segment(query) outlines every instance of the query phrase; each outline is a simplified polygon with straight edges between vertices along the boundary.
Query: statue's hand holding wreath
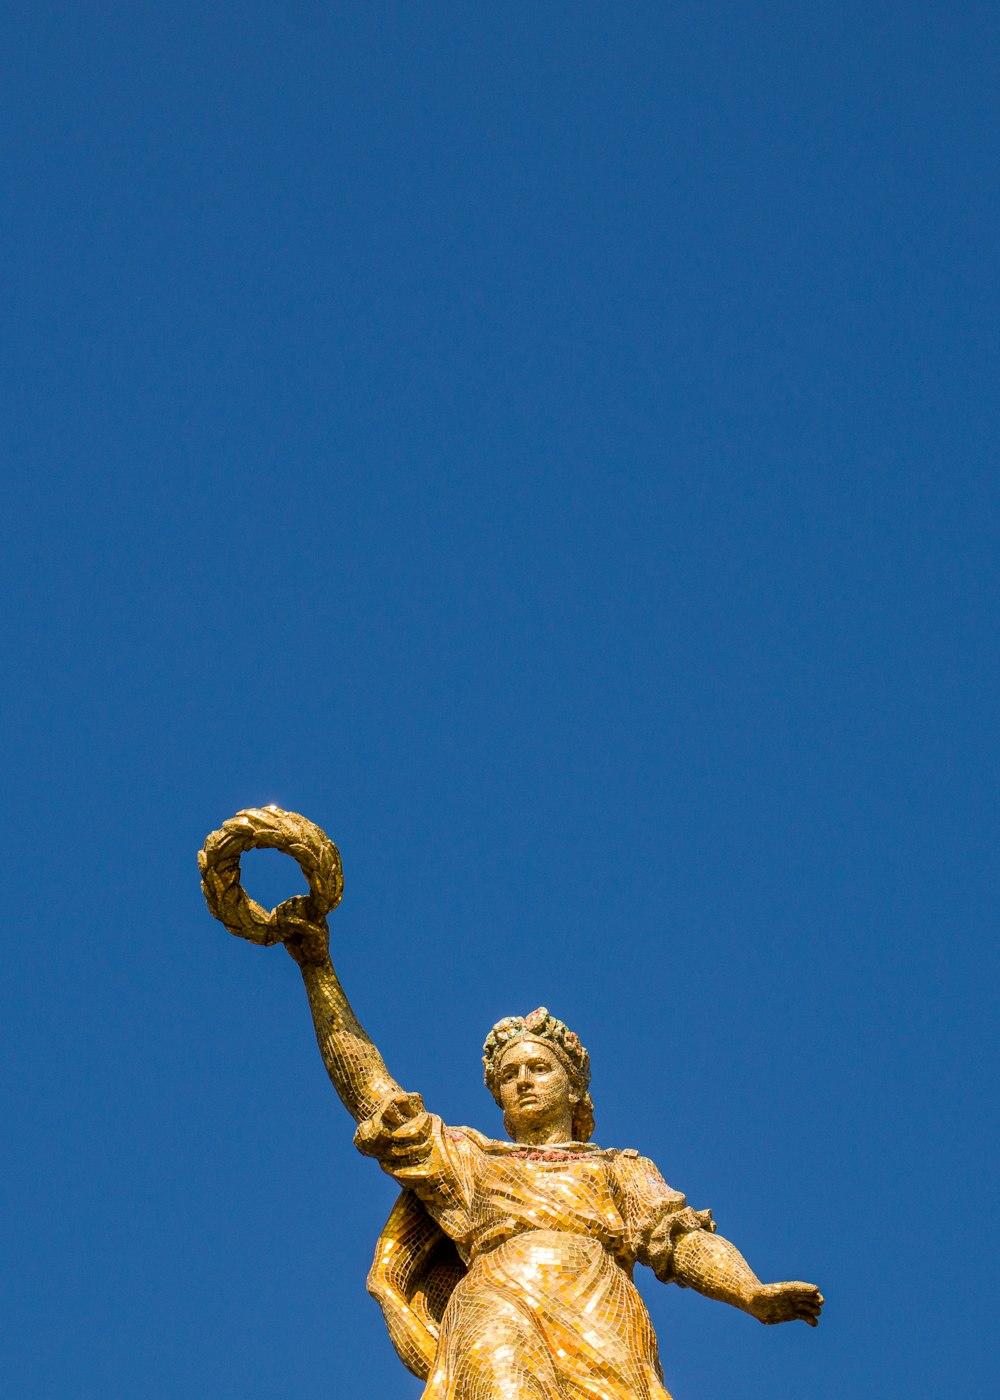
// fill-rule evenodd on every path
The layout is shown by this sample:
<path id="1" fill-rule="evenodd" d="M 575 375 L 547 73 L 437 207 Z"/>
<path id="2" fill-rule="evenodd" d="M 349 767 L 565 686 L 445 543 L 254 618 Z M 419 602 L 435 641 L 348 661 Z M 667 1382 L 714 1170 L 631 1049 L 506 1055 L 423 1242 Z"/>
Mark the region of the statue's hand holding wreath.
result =
<path id="1" fill-rule="evenodd" d="M 204 894 L 210 911 L 232 934 L 264 946 L 282 943 L 302 971 L 318 1041 L 329 1076 L 349 1113 L 358 1123 L 370 1117 L 374 1108 L 401 1089 L 388 1071 L 380 1053 L 356 1018 L 329 958 L 327 916 L 338 904 L 343 894 L 343 875 L 338 849 L 320 828 L 300 815 L 274 806 L 241 811 L 208 836 L 198 858 Z M 290 855 L 302 868 L 310 893 L 292 897 L 268 912 L 247 895 L 240 883 L 240 860 L 242 853 L 255 847 L 270 847 Z"/>
<path id="2" fill-rule="evenodd" d="M 307 897 L 299 896 L 286 901 L 276 910 L 278 930 L 286 951 L 300 967 L 317 966 L 326 962 L 329 956 L 329 927 L 326 917 L 315 920 L 309 917 L 308 909 L 298 913 L 288 908 L 298 899 L 306 903 Z"/>
<path id="3" fill-rule="evenodd" d="M 343 875 L 338 849 L 320 828 L 298 814 L 273 806 L 241 811 L 208 836 L 198 858 L 204 893 L 210 912 L 235 935 L 266 947 L 282 941 L 291 957 L 302 967 L 323 964 L 328 958 L 329 931 L 326 916 L 339 903 L 343 893 Z M 240 857 L 245 850 L 264 846 L 282 851 L 297 860 L 309 884 L 309 895 L 295 895 L 269 912 L 246 894 L 240 882 Z"/>

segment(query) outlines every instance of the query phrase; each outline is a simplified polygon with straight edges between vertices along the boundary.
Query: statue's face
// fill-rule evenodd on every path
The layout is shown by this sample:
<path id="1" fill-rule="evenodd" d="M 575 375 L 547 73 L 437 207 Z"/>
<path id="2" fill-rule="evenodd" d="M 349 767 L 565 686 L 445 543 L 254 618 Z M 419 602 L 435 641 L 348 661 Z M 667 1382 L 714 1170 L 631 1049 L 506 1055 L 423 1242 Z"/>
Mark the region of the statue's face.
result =
<path id="1" fill-rule="evenodd" d="M 503 1054 L 499 1074 L 499 1095 L 506 1122 L 516 1140 L 520 1140 L 522 1128 L 534 1133 L 540 1128 L 557 1127 L 572 1114 L 570 1078 L 555 1054 L 539 1043 L 528 1040 L 518 1040 Z"/>

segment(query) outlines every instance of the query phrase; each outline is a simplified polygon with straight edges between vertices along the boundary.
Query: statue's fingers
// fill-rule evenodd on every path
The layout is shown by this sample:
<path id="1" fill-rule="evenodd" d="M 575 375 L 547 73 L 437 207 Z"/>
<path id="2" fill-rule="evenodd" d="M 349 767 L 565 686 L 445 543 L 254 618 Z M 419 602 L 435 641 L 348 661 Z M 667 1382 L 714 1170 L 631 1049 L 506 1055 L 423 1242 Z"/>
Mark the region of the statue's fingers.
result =
<path id="1" fill-rule="evenodd" d="M 364 1149 L 367 1146 L 372 1143 L 377 1136 L 377 1129 L 370 1120 L 366 1120 L 359 1125 L 356 1135 L 356 1141 L 360 1149 Z"/>
<path id="2" fill-rule="evenodd" d="M 802 1313 L 799 1317 L 809 1325 L 817 1328 L 819 1320 L 818 1316 L 807 1313 Z"/>
<path id="3" fill-rule="evenodd" d="M 392 1096 L 382 1112 L 382 1120 L 386 1127 L 393 1129 L 398 1128 L 423 1111 L 423 1105 L 421 1097 L 417 1094 L 408 1094 L 401 1091 Z"/>
<path id="4" fill-rule="evenodd" d="M 424 1159 L 426 1155 L 426 1141 L 421 1137 L 408 1142 L 400 1142 L 399 1138 L 394 1135 L 392 1140 L 393 1146 L 391 1159 L 394 1167 L 405 1167 L 411 1165 L 419 1165 Z"/>
<path id="5" fill-rule="evenodd" d="M 410 1093 L 400 1102 L 400 1110 L 404 1118 L 410 1119 L 424 1112 L 424 1105 L 421 1095 L 416 1093 Z"/>
<path id="6" fill-rule="evenodd" d="M 392 1100 L 392 1108 L 398 1119 L 398 1125 L 405 1123 L 415 1116 L 422 1109 L 422 1105 L 419 1101 L 418 1097 L 410 1094 L 400 1093 Z"/>
<path id="7" fill-rule="evenodd" d="M 394 1130 L 400 1126 L 402 1119 L 398 1103 L 391 1103 L 386 1106 L 381 1115 L 382 1125 L 389 1130 Z"/>

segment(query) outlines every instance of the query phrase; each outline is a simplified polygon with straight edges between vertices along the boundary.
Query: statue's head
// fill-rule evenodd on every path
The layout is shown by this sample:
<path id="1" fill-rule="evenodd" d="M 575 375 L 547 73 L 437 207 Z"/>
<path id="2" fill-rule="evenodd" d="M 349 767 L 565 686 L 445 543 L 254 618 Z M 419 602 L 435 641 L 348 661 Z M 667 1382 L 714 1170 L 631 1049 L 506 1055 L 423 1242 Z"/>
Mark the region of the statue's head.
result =
<path id="1" fill-rule="evenodd" d="M 594 1130 L 593 1104 L 589 1093 L 590 1065 L 588 1052 L 570 1029 L 542 1007 L 523 1017 L 507 1017 L 493 1027 L 484 1046 L 484 1077 L 488 1088 L 504 1113 L 505 1128 L 512 1137 L 519 1138 L 518 1127 L 558 1113 L 569 1114 L 572 1140 L 588 1142 Z"/>

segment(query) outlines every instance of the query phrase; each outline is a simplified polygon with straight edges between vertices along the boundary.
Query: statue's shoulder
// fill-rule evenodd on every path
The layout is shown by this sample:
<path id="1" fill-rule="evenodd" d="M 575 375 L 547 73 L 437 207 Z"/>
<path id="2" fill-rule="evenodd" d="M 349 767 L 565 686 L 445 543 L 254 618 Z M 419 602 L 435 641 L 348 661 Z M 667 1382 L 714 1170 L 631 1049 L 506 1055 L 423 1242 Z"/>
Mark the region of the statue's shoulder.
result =
<path id="1" fill-rule="evenodd" d="M 635 1148 L 616 1149 L 612 1155 L 620 1173 L 625 1179 L 654 1183 L 659 1183 L 662 1179 L 659 1170 L 654 1161 Z"/>
<path id="2" fill-rule="evenodd" d="M 653 1160 L 639 1150 L 634 1148 L 617 1149 L 615 1155 L 618 1160 L 631 1165 L 647 1173 L 658 1173 L 659 1169 Z"/>

